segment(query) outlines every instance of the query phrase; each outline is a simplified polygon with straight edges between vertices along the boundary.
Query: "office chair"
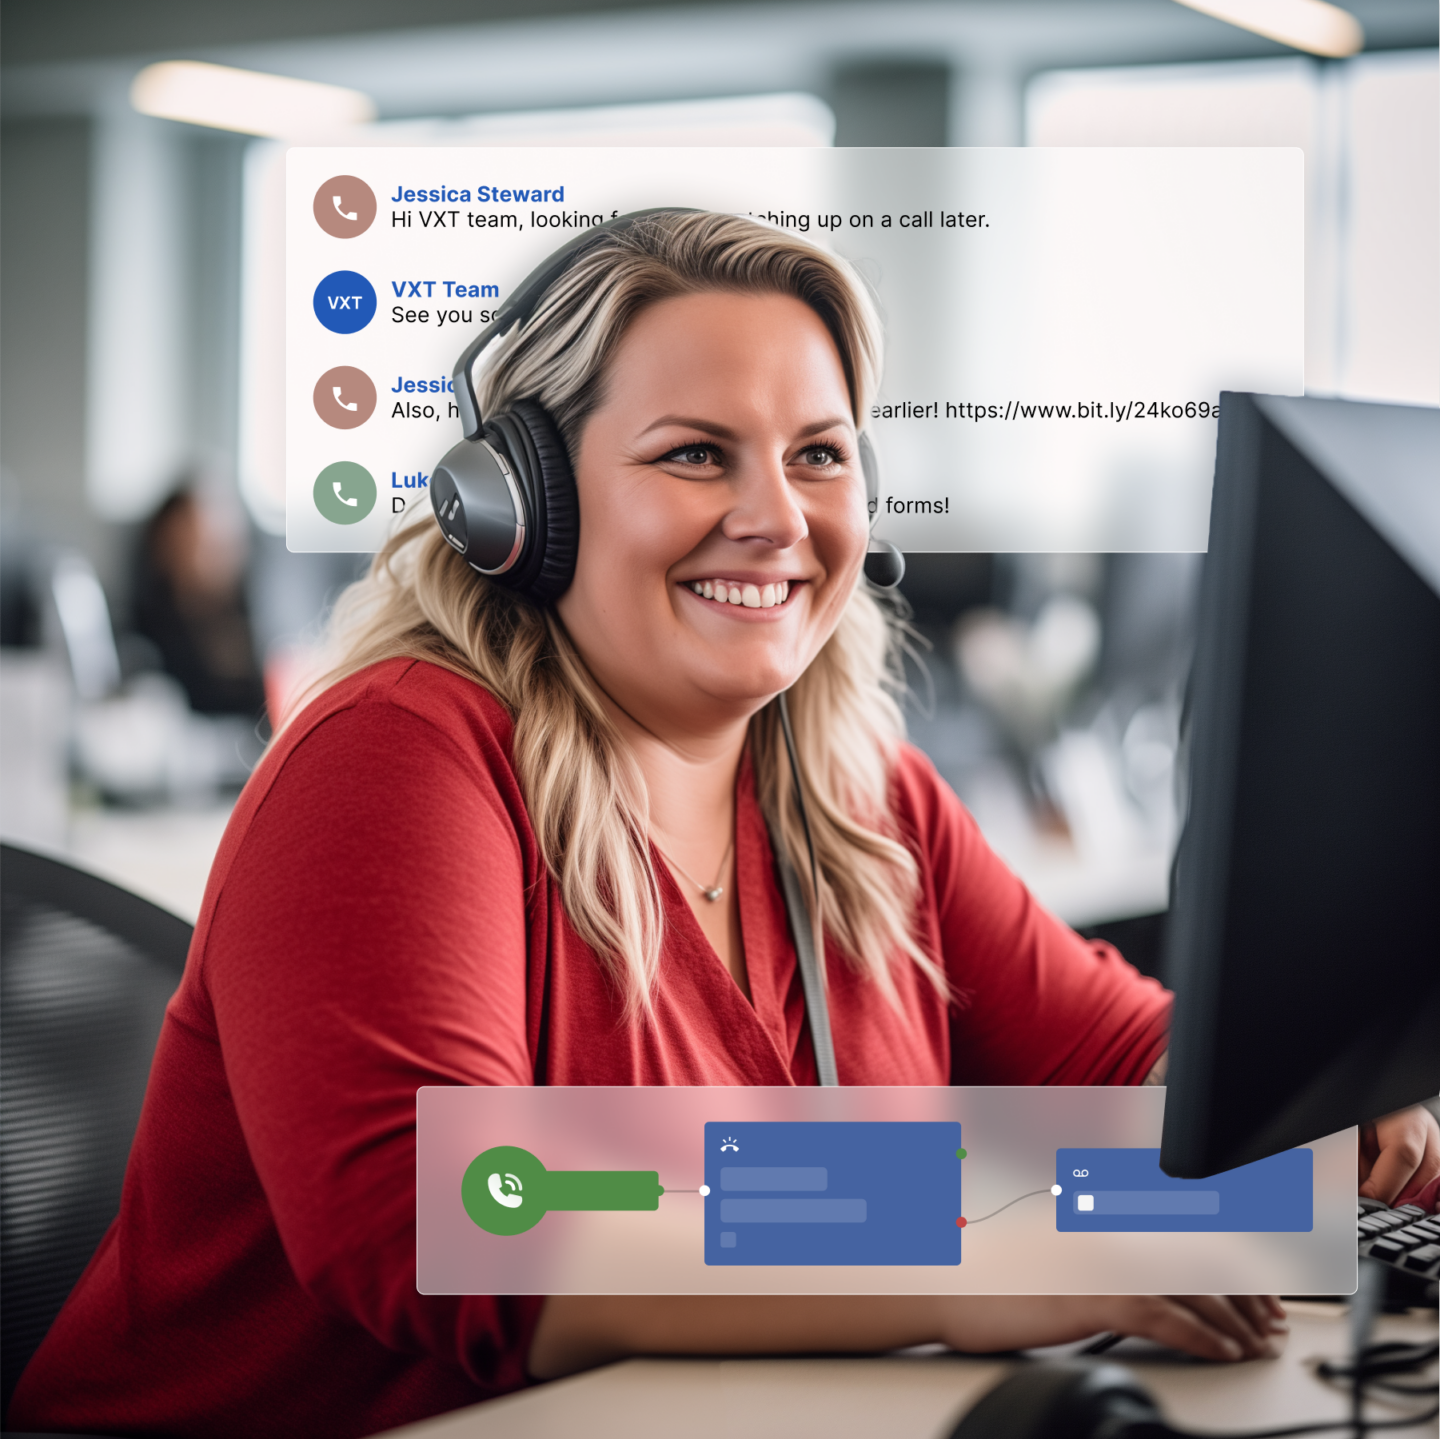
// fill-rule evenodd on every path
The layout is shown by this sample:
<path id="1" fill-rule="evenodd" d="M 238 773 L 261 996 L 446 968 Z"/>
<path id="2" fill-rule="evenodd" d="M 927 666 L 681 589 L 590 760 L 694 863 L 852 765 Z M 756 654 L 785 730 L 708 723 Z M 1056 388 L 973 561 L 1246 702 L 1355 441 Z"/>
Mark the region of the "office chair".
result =
<path id="1" fill-rule="evenodd" d="M 7 1409 L 14 1387 L 119 1208 L 121 1187 L 164 1011 L 182 973 L 193 927 L 171 913 L 92 875 L 10 844 L 0 845 L 0 1260 L 4 1274 L 4 1304 L 0 1316 L 0 1415 Z"/>

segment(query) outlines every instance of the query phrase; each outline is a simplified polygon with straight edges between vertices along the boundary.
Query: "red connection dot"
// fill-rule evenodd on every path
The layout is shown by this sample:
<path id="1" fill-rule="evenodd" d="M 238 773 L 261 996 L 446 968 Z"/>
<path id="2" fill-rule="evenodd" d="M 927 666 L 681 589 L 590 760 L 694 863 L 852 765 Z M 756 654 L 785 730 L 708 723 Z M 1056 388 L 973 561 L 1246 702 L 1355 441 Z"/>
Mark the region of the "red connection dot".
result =
<path id="1" fill-rule="evenodd" d="M 962 1229 L 967 1226 L 967 1220 L 963 1217 L 958 1217 L 956 1221 L 956 1226 Z"/>

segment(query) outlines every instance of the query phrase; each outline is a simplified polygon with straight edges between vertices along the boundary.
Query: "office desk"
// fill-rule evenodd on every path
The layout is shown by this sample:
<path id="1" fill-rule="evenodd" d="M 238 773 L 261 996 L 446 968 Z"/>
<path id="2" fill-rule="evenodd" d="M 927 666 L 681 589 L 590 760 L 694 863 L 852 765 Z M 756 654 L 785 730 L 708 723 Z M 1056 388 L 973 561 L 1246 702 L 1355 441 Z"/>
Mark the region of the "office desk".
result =
<path id="1" fill-rule="evenodd" d="M 63 857 L 161 905 L 192 923 L 198 916 L 209 871 L 230 815 L 232 803 L 227 799 L 196 809 L 166 808 L 144 811 L 91 808 L 72 811 Z"/>
<path id="2" fill-rule="evenodd" d="M 943 1439 L 961 1414 L 1018 1362 L 942 1354 L 910 1354 L 873 1358 L 693 1360 L 631 1360 L 391 1432 L 393 1439 L 561 1439 L 573 1435 L 595 1439 L 833 1439 Z M 1291 1337 L 1282 1359 L 1222 1366 L 1185 1361 L 1137 1341 L 1127 1341 L 1106 1356 L 1135 1370 L 1174 1422 L 1219 1429 L 1345 1417 L 1347 1397 L 1311 1376 L 1308 1360 L 1345 1354 L 1348 1330 L 1340 1305 L 1291 1305 Z M 1375 1338 L 1421 1340 L 1437 1335 L 1434 1313 L 1382 1317 Z M 1435 1435 L 1434 1420 L 1388 1433 Z M 1407 1411 L 1373 1404 L 1374 1417 L 1393 1417 Z"/>

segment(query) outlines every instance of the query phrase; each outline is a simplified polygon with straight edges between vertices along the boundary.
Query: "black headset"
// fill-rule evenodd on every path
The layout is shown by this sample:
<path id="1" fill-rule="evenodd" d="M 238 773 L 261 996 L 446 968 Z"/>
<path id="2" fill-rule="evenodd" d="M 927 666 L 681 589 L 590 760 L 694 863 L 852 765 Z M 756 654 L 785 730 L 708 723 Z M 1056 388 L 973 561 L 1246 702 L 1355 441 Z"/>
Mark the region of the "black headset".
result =
<path id="1" fill-rule="evenodd" d="M 506 410 L 488 418 L 481 416 L 472 373 L 480 354 L 493 341 L 532 318 L 548 290 L 579 259 L 611 235 L 624 232 L 654 216 L 701 212 L 667 207 L 632 212 L 588 230 L 556 251 L 527 277 L 455 363 L 453 386 L 465 436 L 436 466 L 430 482 L 432 506 L 445 538 L 477 572 L 541 607 L 563 596 L 573 578 L 579 535 L 578 499 L 568 453 L 553 419 L 536 399 L 518 399 Z M 904 556 L 892 544 L 872 538 L 865 562 L 866 579 L 884 589 L 898 585 L 904 574 Z M 869 437 L 861 432 L 858 445 L 871 518 L 879 505 L 879 468 Z"/>

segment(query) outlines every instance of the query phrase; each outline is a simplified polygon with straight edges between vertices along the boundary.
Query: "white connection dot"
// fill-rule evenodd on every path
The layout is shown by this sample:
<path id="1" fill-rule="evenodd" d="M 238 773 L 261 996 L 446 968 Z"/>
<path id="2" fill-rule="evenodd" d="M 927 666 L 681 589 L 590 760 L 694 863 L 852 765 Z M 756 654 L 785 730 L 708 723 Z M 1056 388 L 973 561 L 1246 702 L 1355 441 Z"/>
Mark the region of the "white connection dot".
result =
<path id="1" fill-rule="evenodd" d="M 703 1197 L 709 1195 L 710 1190 L 708 1185 L 702 1185 L 699 1189 L 699 1194 Z"/>
<path id="2" fill-rule="evenodd" d="M 1052 1195 L 1057 1197 L 1061 1195 L 1063 1191 L 1061 1185 L 1056 1184 L 1051 1186 L 1050 1192 Z"/>

